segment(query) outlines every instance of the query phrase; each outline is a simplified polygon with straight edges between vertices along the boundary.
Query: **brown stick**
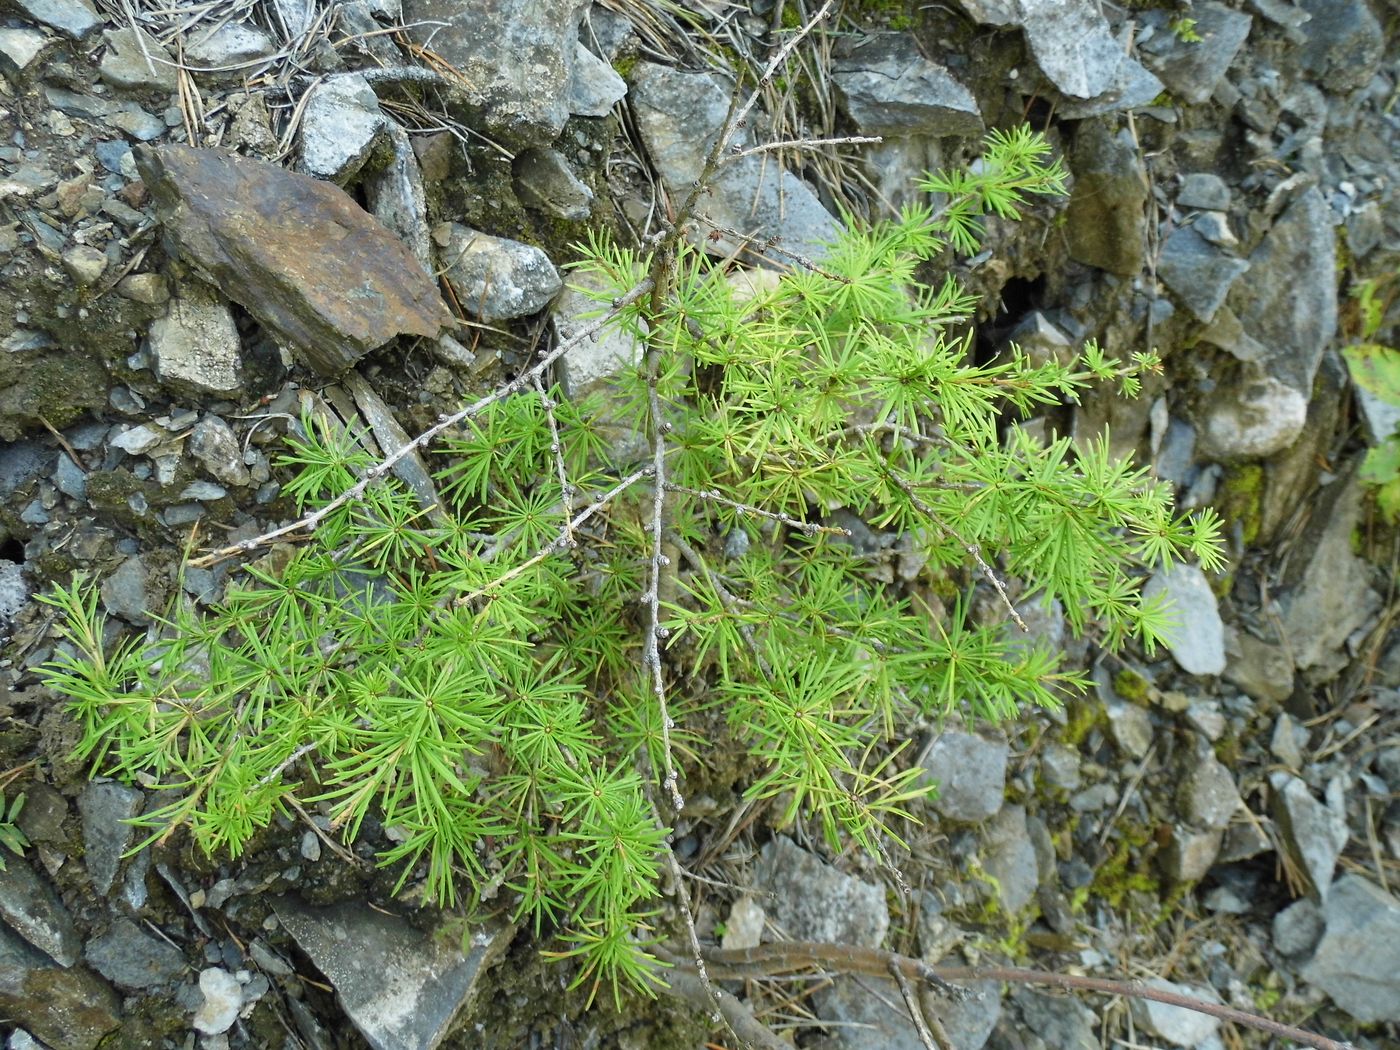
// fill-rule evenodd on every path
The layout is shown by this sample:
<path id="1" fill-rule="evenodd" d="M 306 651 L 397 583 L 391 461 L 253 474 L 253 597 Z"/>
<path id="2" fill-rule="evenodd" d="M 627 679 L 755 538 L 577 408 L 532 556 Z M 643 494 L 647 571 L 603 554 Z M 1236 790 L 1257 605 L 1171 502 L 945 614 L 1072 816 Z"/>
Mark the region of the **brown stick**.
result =
<path id="1" fill-rule="evenodd" d="M 826 969 L 884 977 L 895 972 L 945 989 L 948 982 L 992 981 L 1053 987 L 1069 991 L 1085 991 L 1154 1001 L 1202 1013 L 1262 1031 L 1319 1050 L 1351 1050 L 1351 1045 L 1238 1009 L 1163 990 L 1135 981 L 1122 981 L 1011 967 L 956 967 L 930 966 L 919 960 L 886 951 L 855 946 L 812 942 L 785 942 L 738 950 L 707 949 L 705 955 L 713 979 L 766 976 L 817 966 Z"/>

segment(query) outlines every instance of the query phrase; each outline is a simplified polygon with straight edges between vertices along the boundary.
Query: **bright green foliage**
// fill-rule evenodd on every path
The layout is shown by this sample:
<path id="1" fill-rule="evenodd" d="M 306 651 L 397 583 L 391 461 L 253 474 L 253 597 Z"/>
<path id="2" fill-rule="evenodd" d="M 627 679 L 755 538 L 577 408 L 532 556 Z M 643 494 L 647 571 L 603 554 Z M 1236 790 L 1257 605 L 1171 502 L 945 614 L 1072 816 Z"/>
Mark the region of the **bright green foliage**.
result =
<path id="1" fill-rule="evenodd" d="M 1147 355 L 1124 366 L 1090 345 L 1073 365 L 1035 365 L 1024 356 L 978 367 L 952 332 L 973 308 L 953 283 L 920 288 L 915 271 L 949 245 L 975 251 L 982 214 L 1014 215 L 1025 194 L 1060 192 L 1062 173 L 1037 135 L 995 135 L 977 171 L 930 179 L 948 202 L 847 234 L 817 270 L 798 268 L 746 298 L 706 257 L 685 249 L 674 262 L 674 291 L 621 312 L 617 324 L 647 338 L 648 361 L 620 379 L 617 399 L 606 408 L 523 392 L 495 402 L 440 448 L 442 507 L 430 517 L 398 481 L 384 480 L 322 520 L 311 542 L 264 557 L 209 615 L 180 606 L 152 639 L 106 650 L 93 589 L 78 580 L 49 599 L 65 613 L 70 644 L 47 668 L 84 726 L 81 754 L 101 770 L 179 790 L 141 820 L 156 837 L 185 826 L 203 848 L 238 853 L 290 797 L 324 805 L 351 838 L 372 817 L 394 834 L 383 858 L 443 905 L 504 893 L 520 919 L 559 933 L 589 988 L 650 987 L 660 980 L 648 955 L 666 840 L 652 786 L 666 763 L 661 712 L 644 659 L 654 477 L 607 459 L 600 418 L 664 442 L 667 495 L 662 621 L 672 760 L 682 769 L 744 770 L 749 797 L 784 799 L 781 819 L 810 814 L 834 847 L 848 838 L 884 858 L 925 788 L 895 742 L 909 720 L 962 708 L 981 718 L 1011 718 L 1023 704 L 1050 706 L 1080 679 L 1057 670 L 1054 656 L 1013 645 L 1007 623 L 974 621 L 961 597 L 937 612 L 878 581 L 841 535 L 798 528 L 840 506 L 909 536 L 935 590 L 964 595 L 981 580 L 978 557 L 1021 581 L 1024 598 L 1059 598 L 1075 630 L 1095 629 L 1109 645 L 1158 640 L 1165 613 L 1139 600 L 1140 571 L 1193 553 L 1209 569 L 1220 564 L 1214 517 L 1174 517 L 1166 488 L 1109 455 L 1107 441 L 1077 451 L 1063 438 L 1042 446 L 1007 421 L 1106 380 L 1133 394 Z M 299 507 L 323 506 L 372 465 L 344 433 L 307 418 L 285 461 Z M 598 240 L 583 267 L 624 292 L 651 268 L 649 258 Z"/>
<path id="2" fill-rule="evenodd" d="M 1400 350 L 1373 341 L 1384 322 L 1386 299 L 1378 293 L 1378 282 L 1365 280 L 1352 293 L 1357 302 L 1361 341 L 1342 349 L 1353 383 L 1390 405 L 1400 406 Z M 1359 472 L 1359 479 L 1373 488 L 1378 506 L 1387 521 L 1393 522 L 1400 518 L 1400 434 L 1384 435 L 1379 444 L 1368 451 Z"/>
<path id="3" fill-rule="evenodd" d="M 19 793 L 7 808 L 3 805 L 3 798 L 0 798 L 0 846 L 21 857 L 29 842 L 16 822 L 25 802 L 25 794 Z M 4 852 L 0 852 L 0 872 L 5 870 Z"/>

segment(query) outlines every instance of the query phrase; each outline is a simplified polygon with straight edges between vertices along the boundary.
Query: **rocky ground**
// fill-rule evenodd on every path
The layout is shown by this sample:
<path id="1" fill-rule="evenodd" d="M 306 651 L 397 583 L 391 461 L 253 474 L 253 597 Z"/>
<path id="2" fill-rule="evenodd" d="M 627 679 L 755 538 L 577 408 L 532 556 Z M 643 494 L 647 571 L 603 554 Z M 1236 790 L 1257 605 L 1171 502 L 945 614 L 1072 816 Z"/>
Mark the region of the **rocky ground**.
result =
<path id="1" fill-rule="evenodd" d="M 13 1047 L 691 1047 L 728 1037 L 680 999 L 586 1007 L 528 934 L 503 924 L 396 907 L 369 843 L 345 849 L 320 815 L 278 823 L 237 863 L 171 843 L 127 855 L 151 786 L 96 778 L 73 759 L 74 722 L 34 672 L 54 651 L 53 612 L 31 598 L 80 570 L 101 577 L 103 607 L 131 631 L 178 595 L 212 601 L 229 568 L 177 570 L 188 546 L 252 536 L 289 513 L 271 462 L 289 418 L 310 401 L 370 427 L 385 452 L 518 366 L 547 323 L 565 337 L 586 307 L 558 273 L 590 227 L 640 242 L 699 171 L 703 134 L 724 119 L 726 65 L 766 58 L 814 7 L 801 3 L 376 0 L 217 0 L 205 5 L 76 0 L 4 0 L 0 19 L 0 651 L 0 787 L 23 808 L 1 828 L 0 920 L 0 1027 Z M 995 728 L 952 725 L 917 730 L 918 761 L 943 788 L 903 867 L 907 893 L 873 865 L 718 799 L 677 828 L 676 853 L 692 872 L 699 933 L 736 947 L 780 937 L 889 947 L 934 962 L 1009 960 L 1064 972 L 1149 979 L 1375 1048 L 1400 1045 L 1400 642 L 1394 634 L 1399 548 L 1356 477 L 1361 454 L 1395 427 L 1394 409 L 1350 385 L 1343 346 L 1396 340 L 1400 220 L 1397 13 L 1356 0 L 1201 0 L 1183 10 L 988 0 L 926 6 L 848 1 L 763 94 L 750 139 L 882 135 L 879 146 L 759 155 L 729 168 L 708 200 L 716 252 L 739 247 L 724 228 L 813 255 L 844 209 L 871 216 L 910 197 L 919 172 L 967 159 L 984 129 L 1029 119 L 1061 148 L 1074 178 L 1069 199 L 993 236 L 994 250 L 958 266 L 983 305 L 977 352 L 989 358 L 1011 342 L 1055 356 L 1094 336 L 1117 352 L 1158 346 L 1167 368 L 1134 403 L 1103 394 L 1029 424 L 1111 436 L 1173 484 L 1184 507 L 1216 506 L 1231 525 L 1229 572 L 1215 579 L 1187 567 L 1152 580 L 1176 600 L 1184 625 L 1169 653 L 1111 658 L 1069 638 L 1059 610 L 1025 609 L 1038 631 L 1091 673 L 1097 688 L 1065 711 Z M 986 985 L 935 1007 L 957 1048 L 1264 1047 L 1267 1037 L 1175 1009 Z M 826 981 L 733 984 L 773 1028 L 804 1047 L 920 1047 L 892 980 L 838 976 Z M 561 361 L 560 379 L 576 392 L 607 381 L 634 348 L 603 340 Z M 917 576 L 899 541 L 845 515 L 858 547 L 891 582 Z M 1361 289 L 1379 304 L 1380 325 L 1363 326 Z"/>

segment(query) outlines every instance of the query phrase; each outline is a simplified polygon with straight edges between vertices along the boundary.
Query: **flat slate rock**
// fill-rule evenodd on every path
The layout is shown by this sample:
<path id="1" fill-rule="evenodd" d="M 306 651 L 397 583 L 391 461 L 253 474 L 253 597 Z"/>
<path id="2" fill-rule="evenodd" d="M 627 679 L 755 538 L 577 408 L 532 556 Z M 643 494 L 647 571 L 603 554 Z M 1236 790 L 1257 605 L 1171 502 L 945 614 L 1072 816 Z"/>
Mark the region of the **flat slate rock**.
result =
<path id="1" fill-rule="evenodd" d="M 406 246 L 337 187 L 269 163 L 210 149 L 168 145 L 136 149 L 137 164 L 176 252 L 203 271 L 223 293 L 249 311 L 275 337 L 291 346 L 308 366 L 324 375 L 339 375 L 372 350 L 401 334 L 434 338 L 453 320 L 433 281 Z"/>
<path id="2" fill-rule="evenodd" d="M 514 929 L 508 925 L 485 924 L 465 940 L 460 936 L 435 935 L 414 928 L 405 920 L 356 902 L 345 902 L 323 908 L 310 906 L 291 896 L 273 900 L 274 912 L 304 952 L 335 987 L 346 1014 L 374 1050 L 432 1050 L 450 1033 L 460 1012 L 469 1007 L 481 975 L 510 944 Z"/>

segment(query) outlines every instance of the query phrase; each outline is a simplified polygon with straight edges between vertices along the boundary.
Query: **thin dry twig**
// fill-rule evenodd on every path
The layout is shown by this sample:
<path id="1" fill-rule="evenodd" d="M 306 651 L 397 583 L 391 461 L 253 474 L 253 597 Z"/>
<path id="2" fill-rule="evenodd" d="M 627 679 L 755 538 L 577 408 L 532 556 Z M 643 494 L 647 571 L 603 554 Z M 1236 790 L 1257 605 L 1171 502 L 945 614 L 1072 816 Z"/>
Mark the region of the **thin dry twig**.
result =
<path id="1" fill-rule="evenodd" d="M 712 977 L 724 979 L 789 972 L 814 966 L 842 972 L 886 976 L 898 970 L 908 978 L 947 990 L 951 982 L 966 983 L 989 981 L 1047 987 L 1149 1000 L 1198 1012 L 1259 1030 L 1319 1050 L 1352 1050 L 1351 1045 L 1242 1010 L 1149 986 L 1139 981 L 1122 981 L 1012 967 L 990 966 L 966 967 L 932 966 L 917 959 L 882 950 L 849 945 L 812 942 L 786 942 L 733 950 L 706 948 L 705 955 Z"/>
<path id="2" fill-rule="evenodd" d="M 246 553 L 282 537 L 305 530 L 314 530 L 327 516 L 346 503 L 362 498 L 369 485 L 386 475 L 397 462 L 416 450 L 425 447 L 440 434 L 526 386 L 569 350 L 599 332 L 623 310 L 652 291 L 652 280 L 644 279 L 622 296 L 614 300 L 607 312 L 544 355 L 538 363 L 515 378 L 457 412 L 442 416 L 436 424 L 367 470 L 355 485 L 317 509 L 292 522 L 236 544 L 217 549 L 189 562 L 193 567 L 204 567 L 240 553 Z"/>

